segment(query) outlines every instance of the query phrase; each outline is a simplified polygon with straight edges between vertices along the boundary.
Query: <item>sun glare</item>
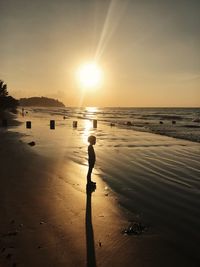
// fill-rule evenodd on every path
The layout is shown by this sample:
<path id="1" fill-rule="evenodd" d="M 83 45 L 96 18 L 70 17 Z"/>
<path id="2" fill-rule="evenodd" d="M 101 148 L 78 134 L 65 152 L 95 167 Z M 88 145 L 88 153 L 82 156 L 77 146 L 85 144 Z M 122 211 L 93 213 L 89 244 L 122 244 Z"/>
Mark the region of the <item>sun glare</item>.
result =
<path id="1" fill-rule="evenodd" d="M 78 71 L 78 79 L 82 87 L 88 89 L 94 89 L 98 88 L 101 84 L 102 80 L 102 73 L 100 68 L 97 64 L 92 62 L 93 63 L 87 63 L 81 66 Z"/>
<path id="2" fill-rule="evenodd" d="M 88 140 L 87 142 L 88 137 L 91 133 L 92 129 L 92 121 L 90 120 L 85 120 L 84 123 L 84 131 L 82 137 L 84 143 L 87 144 L 88 144 Z"/>

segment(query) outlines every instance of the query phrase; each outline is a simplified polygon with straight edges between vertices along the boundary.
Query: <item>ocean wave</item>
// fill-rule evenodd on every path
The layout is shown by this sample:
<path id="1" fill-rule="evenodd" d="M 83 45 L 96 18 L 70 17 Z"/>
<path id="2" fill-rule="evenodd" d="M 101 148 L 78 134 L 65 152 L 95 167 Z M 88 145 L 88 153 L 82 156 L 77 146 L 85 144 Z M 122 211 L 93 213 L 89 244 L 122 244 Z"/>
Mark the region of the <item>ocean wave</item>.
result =
<path id="1" fill-rule="evenodd" d="M 62 116 L 61 119 L 64 117 L 71 118 L 91 120 L 96 119 L 101 122 L 105 123 L 126 129 L 131 129 L 141 131 L 149 132 L 192 141 L 200 142 L 200 124 L 199 126 L 200 118 L 199 116 L 200 112 L 200 108 L 100 108 L 93 111 L 85 108 L 43 108 L 38 107 L 34 108 L 29 108 L 29 110 L 35 114 L 39 113 L 42 114 L 48 114 L 51 116 Z"/>

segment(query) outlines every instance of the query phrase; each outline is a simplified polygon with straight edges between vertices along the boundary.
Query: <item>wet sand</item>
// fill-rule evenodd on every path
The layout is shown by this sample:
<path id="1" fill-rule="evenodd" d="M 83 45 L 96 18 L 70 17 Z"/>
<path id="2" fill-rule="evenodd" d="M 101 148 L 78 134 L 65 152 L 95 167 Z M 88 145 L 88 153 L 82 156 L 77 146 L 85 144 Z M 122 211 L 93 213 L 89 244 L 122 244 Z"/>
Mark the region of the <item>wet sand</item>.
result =
<path id="1" fill-rule="evenodd" d="M 94 131 L 81 124 L 77 130 L 71 129 L 71 121 L 64 122 L 60 121 L 55 131 L 48 130 L 48 122 L 34 118 L 34 128 L 28 132 L 23 125 L 10 131 L 0 131 L 0 157 L 1 161 L 0 198 L 1 211 L 0 222 L 0 266 L 57 266 L 144 266 L 198 266 L 197 243 L 191 242 L 199 239 L 197 230 L 199 225 L 199 163 L 198 146 L 192 145 L 188 142 L 146 133 L 142 133 L 108 127 L 104 125 L 99 126 L 95 133 L 98 139 L 98 143 L 95 147 L 98 160 L 93 178 L 98 184 L 94 193 L 86 194 L 87 152 L 86 136 Z M 130 220 L 143 222 L 147 227 L 146 231 L 140 235 L 123 235 L 122 230 L 129 225 Z M 180 245 L 185 241 L 189 245 L 193 243 L 193 252 L 185 253 L 187 247 Z M 35 147 L 29 147 L 26 143 L 33 140 L 37 143 Z"/>

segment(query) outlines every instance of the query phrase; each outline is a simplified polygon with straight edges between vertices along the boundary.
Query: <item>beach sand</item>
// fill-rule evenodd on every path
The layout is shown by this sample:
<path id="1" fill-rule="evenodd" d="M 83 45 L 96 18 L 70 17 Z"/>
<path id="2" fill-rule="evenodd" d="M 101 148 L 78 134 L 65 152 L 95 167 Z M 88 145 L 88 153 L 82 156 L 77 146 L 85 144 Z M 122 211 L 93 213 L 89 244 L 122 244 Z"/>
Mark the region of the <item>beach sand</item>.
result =
<path id="1" fill-rule="evenodd" d="M 33 129 L 28 131 L 23 124 L 19 127 L 8 130 L 0 130 L 0 157 L 1 161 L 0 180 L 0 266 L 46 266 L 50 267 L 71 266 L 117 266 L 198 266 L 198 255 L 192 247 L 193 253 L 185 253 L 185 246 L 181 247 L 180 243 L 185 242 L 189 244 L 199 240 L 197 229 L 199 225 L 199 186 L 199 161 L 198 148 L 194 143 L 151 134 L 113 128 L 103 125 L 99 125 L 95 133 L 98 141 L 96 146 L 97 162 L 93 177 L 97 184 L 95 192 L 86 194 L 87 154 L 86 138 L 92 131 L 83 124 L 76 130 L 71 129 L 71 121 L 63 123 L 60 119 L 55 131 L 50 131 L 46 120 L 31 118 L 34 123 Z M 135 221 L 140 221 L 147 226 L 145 231 L 140 235 L 123 235 L 121 231 L 130 224 L 130 220 Z M 190 237 L 187 231 L 191 222 L 193 222 Z M 26 144 L 31 141 L 35 141 L 36 145 L 31 147 Z M 122 177 L 128 178 L 123 184 Z M 173 220 L 168 219 L 171 215 L 175 216 Z M 165 193 L 169 198 L 161 198 Z M 161 210 L 168 213 L 160 215 Z M 182 209 L 189 213 L 187 217 Z M 177 225 L 183 219 L 181 227 Z M 180 203 L 184 203 L 181 211 Z M 178 163 L 178 168 L 173 168 Z M 176 201 L 171 201 L 176 196 Z M 180 174 L 181 180 L 177 179 Z M 195 243 L 194 248 L 199 244 Z M 173 163 L 175 157 L 177 161 Z"/>

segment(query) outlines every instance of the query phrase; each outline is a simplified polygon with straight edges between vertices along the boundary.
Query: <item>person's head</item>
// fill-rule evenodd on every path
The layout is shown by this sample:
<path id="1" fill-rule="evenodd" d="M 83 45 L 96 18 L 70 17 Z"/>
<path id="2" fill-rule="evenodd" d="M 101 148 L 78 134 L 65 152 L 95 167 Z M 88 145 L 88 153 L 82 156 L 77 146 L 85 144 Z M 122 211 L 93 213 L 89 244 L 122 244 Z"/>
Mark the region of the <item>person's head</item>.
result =
<path id="1" fill-rule="evenodd" d="M 96 137 L 92 135 L 88 137 L 88 141 L 91 145 L 95 145 L 96 143 Z"/>

